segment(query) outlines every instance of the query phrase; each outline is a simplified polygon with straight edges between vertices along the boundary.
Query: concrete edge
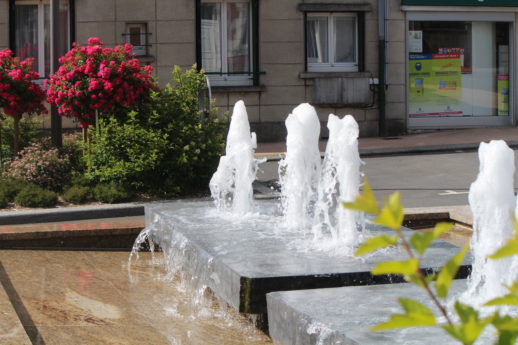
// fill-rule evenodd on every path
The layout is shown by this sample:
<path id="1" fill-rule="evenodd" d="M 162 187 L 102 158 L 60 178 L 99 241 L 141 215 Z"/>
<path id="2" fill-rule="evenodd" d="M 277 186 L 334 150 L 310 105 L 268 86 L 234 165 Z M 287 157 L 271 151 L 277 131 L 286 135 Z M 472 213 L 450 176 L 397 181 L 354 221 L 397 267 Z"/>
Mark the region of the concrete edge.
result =
<path id="1" fill-rule="evenodd" d="M 20 211 L 16 211 L 0 212 L 0 225 L 30 224 L 35 223 L 63 222 L 68 221 L 95 219 L 136 216 L 144 216 L 144 204 L 117 204 L 115 205 L 79 206 L 75 207 L 48 209 Z"/>

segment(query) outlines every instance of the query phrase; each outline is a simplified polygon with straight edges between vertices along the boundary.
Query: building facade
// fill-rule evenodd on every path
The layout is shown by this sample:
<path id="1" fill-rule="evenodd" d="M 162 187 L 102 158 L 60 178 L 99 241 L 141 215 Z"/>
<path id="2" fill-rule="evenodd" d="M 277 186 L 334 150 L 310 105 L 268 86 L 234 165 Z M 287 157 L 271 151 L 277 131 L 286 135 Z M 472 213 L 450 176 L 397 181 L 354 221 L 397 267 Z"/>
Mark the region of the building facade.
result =
<path id="1" fill-rule="evenodd" d="M 174 65 L 188 67 L 196 63 L 207 72 L 216 104 L 222 111 L 230 110 L 237 100 L 244 99 L 252 126 L 261 141 L 283 140 L 285 136 L 284 120 L 296 105 L 306 101 L 315 105 L 323 125 L 322 136 L 326 135 L 325 122 L 330 112 L 339 115 L 352 114 L 359 123 L 361 136 L 395 135 L 412 130 L 512 125 L 516 122 L 516 77 L 515 66 L 518 8 L 517 0 L 324 0 L 60 0 L 59 16 L 62 50 L 66 51 L 72 41 L 86 43 L 88 37 L 99 37 L 108 45 L 131 43 L 138 58 L 144 63 L 153 65 L 160 84 L 168 82 Z M 37 67 L 41 75 L 48 75 L 50 68 L 50 0 L 0 0 L 0 49 L 9 47 L 20 57 L 37 57 Z"/>

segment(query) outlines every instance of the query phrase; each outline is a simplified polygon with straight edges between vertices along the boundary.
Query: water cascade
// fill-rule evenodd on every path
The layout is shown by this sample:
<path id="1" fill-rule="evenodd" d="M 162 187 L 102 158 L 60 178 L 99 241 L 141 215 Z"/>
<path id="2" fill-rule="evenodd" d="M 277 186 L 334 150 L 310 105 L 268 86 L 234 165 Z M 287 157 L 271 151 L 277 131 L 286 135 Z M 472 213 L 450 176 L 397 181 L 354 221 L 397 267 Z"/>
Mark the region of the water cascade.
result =
<path id="1" fill-rule="evenodd" d="M 250 126 L 244 102 L 240 100 L 235 104 L 232 115 L 227 139 L 226 150 L 226 154 L 220 158 L 219 166 L 210 181 L 209 185 L 212 197 L 218 209 L 230 211 L 235 214 L 244 214 L 252 211 L 253 193 L 252 184 L 256 177 L 257 167 L 262 161 L 254 159 L 254 152 L 257 147 L 255 132 L 250 133 Z"/>
<path id="2" fill-rule="evenodd" d="M 279 164 L 279 180 L 281 187 L 281 205 L 284 216 L 284 226 L 289 229 L 304 229 L 310 226 L 313 213 L 313 207 L 317 197 L 317 188 L 320 178 L 321 160 L 318 143 L 320 132 L 320 123 L 315 110 L 311 105 L 305 103 L 296 107 L 287 118 L 285 122 L 287 130 L 286 149 L 286 156 Z"/>
<path id="3" fill-rule="evenodd" d="M 348 115 L 341 119 L 330 113 L 328 120 L 329 137 L 322 168 L 322 174 L 318 190 L 318 200 L 316 204 L 313 231 L 315 240 L 320 246 L 347 249 L 353 249 L 361 240 L 360 235 L 364 228 L 364 221 L 362 212 L 347 210 L 341 206 L 341 201 L 353 201 L 359 193 L 361 180 L 360 167 L 362 163 L 359 156 L 358 146 L 359 126 L 352 116 Z"/>
<path id="4" fill-rule="evenodd" d="M 507 239 L 512 236 L 513 229 L 512 222 L 512 213 L 515 208 L 515 201 L 513 184 L 514 168 L 514 152 L 508 147 L 504 141 L 498 140 L 480 144 L 479 151 L 480 170 L 477 179 L 471 184 L 469 192 L 469 202 L 473 216 L 473 235 L 471 241 L 471 247 L 474 258 L 471 277 L 468 282 L 468 287 L 461 298 L 464 302 L 479 306 L 490 299 L 500 296 L 506 293 L 504 285 L 509 285 L 516 277 L 516 270 L 512 270 L 513 264 L 513 258 L 494 260 L 486 258 L 504 245 Z"/>

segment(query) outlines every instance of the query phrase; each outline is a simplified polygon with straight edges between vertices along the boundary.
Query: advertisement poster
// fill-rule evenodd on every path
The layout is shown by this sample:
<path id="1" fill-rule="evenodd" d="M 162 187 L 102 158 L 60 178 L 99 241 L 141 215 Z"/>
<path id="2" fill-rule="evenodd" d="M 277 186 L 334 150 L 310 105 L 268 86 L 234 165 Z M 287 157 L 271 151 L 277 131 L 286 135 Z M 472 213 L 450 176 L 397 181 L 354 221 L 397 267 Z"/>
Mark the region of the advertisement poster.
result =
<path id="1" fill-rule="evenodd" d="M 410 54 L 409 59 L 409 116 L 431 116 L 462 115 L 462 111 L 461 58 L 460 54 L 453 53 L 451 54 Z"/>
<path id="2" fill-rule="evenodd" d="M 421 30 L 410 30 L 409 32 L 408 43 L 409 51 L 413 53 L 422 53 L 423 49 L 423 35 Z"/>
<path id="3" fill-rule="evenodd" d="M 509 115 L 509 74 L 499 74 L 497 78 L 498 102 L 498 116 L 505 116 Z"/>

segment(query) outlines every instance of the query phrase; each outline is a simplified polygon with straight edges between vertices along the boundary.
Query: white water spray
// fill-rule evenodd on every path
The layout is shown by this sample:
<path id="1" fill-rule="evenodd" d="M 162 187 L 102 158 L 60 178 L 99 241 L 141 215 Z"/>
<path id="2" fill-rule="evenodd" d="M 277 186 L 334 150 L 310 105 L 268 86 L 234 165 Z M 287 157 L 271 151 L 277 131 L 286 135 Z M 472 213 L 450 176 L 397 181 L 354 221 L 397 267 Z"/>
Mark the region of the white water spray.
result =
<path id="1" fill-rule="evenodd" d="M 345 209 L 340 203 L 353 201 L 359 193 L 361 178 L 360 167 L 362 163 L 359 155 L 358 146 L 359 126 L 352 116 L 348 115 L 341 119 L 330 113 L 328 120 L 329 137 L 322 169 L 322 175 L 318 191 L 318 199 L 315 210 L 315 223 L 313 230 L 315 241 L 325 247 L 329 247 L 326 243 L 335 248 L 350 249 L 351 253 L 361 240 L 361 233 L 364 229 L 364 222 L 363 213 Z"/>
<path id="2" fill-rule="evenodd" d="M 504 141 L 498 140 L 480 144 L 479 150 L 480 170 L 476 181 L 472 183 L 469 193 L 469 201 L 473 216 L 473 235 L 471 241 L 471 247 L 474 258 L 471 277 L 468 281 L 468 287 L 461 298 L 464 302 L 479 306 L 491 299 L 507 293 L 504 284 L 509 285 L 516 277 L 516 270 L 512 270 L 513 264 L 513 258 L 494 260 L 486 258 L 506 243 L 507 239 L 512 236 L 513 229 L 512 222 L 512 214 L 515 208 L 515 201 L 513 185 L 514 166 L 514 152 L 508 147 Z"/>
<path id="3" fill-rule="evenodd" d="M 279 180 L 281 187 L 281 205 L 284 216 L 284 223 L 287 229 L 303 229 L 310 226 L 313 212 L 313 207 L 317 197 L 317 189 L 321 167 L 321 161 L 318 143 L 320 132 L 320 123 L 315 110 L 311 105 L 305 103 L 296 107 L 287 118 L 285 122 L 288 134 L 286 144 L 287 149 L 285 158 L 279 164 Z"/>
<path id="4" fill-rule="evenodd" d="M 218 209 L 229 211 L 236 214 L 244 214 L 251 211 L 253 199 L 253 189 L 252 184 L 255 179 L 258 165 L 261 161 L 254 159 L 254 152 L 257 146 L 255 133 L 250 133 L 250 126 L 244 102 L 240 100 L 235 104 L 227 138 L 226 151 L 226 155 L 221 157 L 217 170 L 212 177 L 209 185 L 212 197 Z"/>

